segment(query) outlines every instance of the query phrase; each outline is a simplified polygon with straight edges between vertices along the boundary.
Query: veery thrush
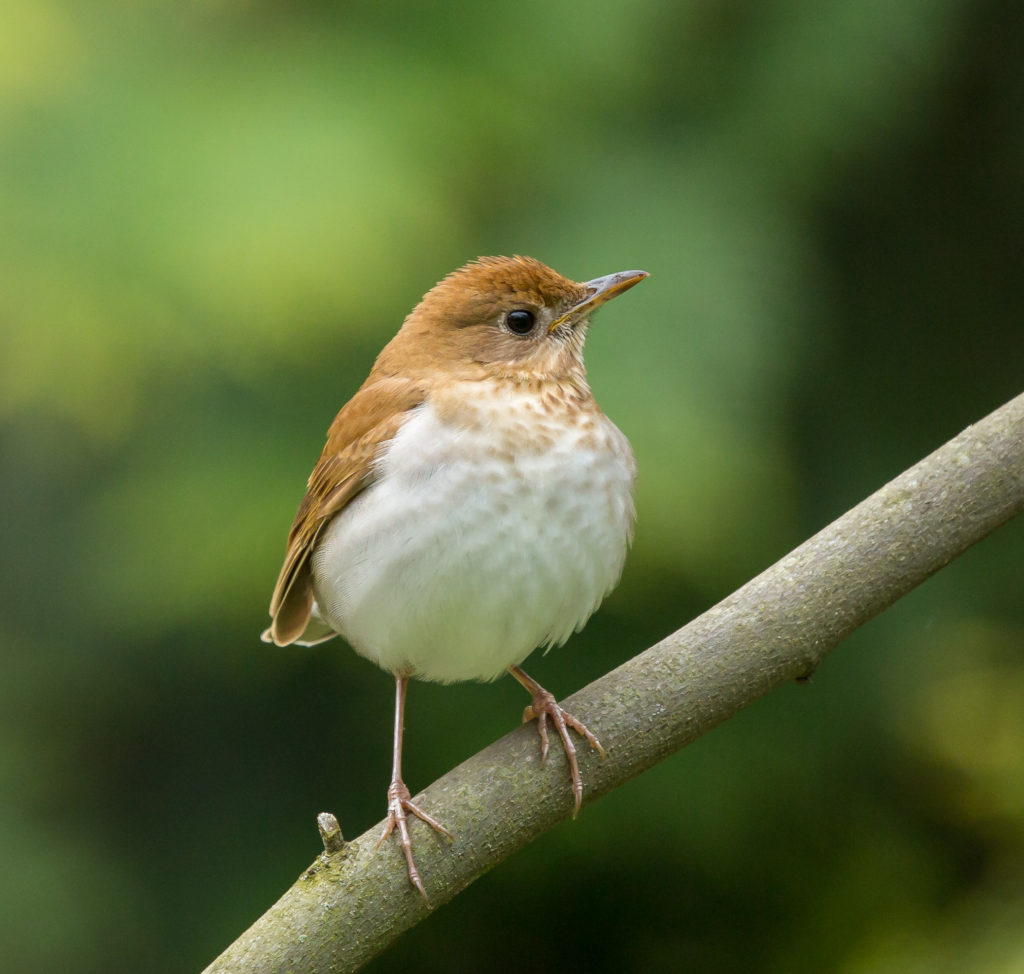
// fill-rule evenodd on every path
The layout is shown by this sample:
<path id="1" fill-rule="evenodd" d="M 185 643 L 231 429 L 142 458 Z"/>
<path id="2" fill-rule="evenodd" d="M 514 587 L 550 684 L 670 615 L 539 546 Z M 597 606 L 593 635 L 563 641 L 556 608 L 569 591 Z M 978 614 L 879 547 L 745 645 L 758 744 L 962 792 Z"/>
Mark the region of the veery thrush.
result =
<path id="1" fill-rule="evenodd" d="M 550 719 L 567 755 L 577 813 L 584 790 L 570 728 L 603 754 L 599 740 L 519 666 L 535 648 L 561 645 L 586 622 L 619 579 L 633 528 L 635 463 L 627 439 L 596 405 L 587 381 L 582 353 L 590 316 L 598 307 L 648 276 L 635 269 L 576 284 L 531 257 L 484 257 L 451 273 L 426 294 L 379 356 L 367 380 L 335 418 L 290 531 L 287 553 L 270 605 L 272 624 L 262 637 L 279 645 L 311 645 L 340 634 L 359 653 L 393 674 L 396 682 L 393 765 L 383 842 L 397 827 L 411 883 L 428 899 L 413 857 L 408 818 L 412 814 L 450 838 L 448 830 L 413 802 L 400 772 L 405 693 L 409 678 L 441 682 L 495 679 L 507 670 L 533 697 L 523 719 L 537 718 L 544 762 Z"/>

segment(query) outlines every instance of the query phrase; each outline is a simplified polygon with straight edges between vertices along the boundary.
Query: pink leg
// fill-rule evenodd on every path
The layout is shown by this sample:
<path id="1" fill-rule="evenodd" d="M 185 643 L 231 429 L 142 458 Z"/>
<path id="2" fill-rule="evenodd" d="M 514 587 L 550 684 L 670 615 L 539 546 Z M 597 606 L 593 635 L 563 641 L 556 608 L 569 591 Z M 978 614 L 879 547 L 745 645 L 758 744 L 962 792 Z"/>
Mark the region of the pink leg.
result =
<path id="1" fill-rule="evenodd" d="M 523 722 L 537 718 L 541 741 L 542 766 L 546 760 L 549 748 L 547 721 L 551 719 L 559 735 L 569 764 L 575 803 L 574 818 L 578 813 L 582 804 L 583 786 L 576 749 L 569 734 L 570 727 L 586 739 L 588 743 L 604 757 L 605 751 L 596 737 L 588 728 L 558 705 L 553 695 L 525 673 L 520 666 L 509 667 L 509 673 L 532 695 L 532 703 L 524 709 Z"/>
<path id="2" fill-rule="evenodd" d="M 392 779 L 388 791 L 388 812 L 383 832 L 377 844 L 378 849 L 397 827 L 401 845 L 406 861 L 409 880 L 419 892 L 429 908 L 430 904 L 412 854 L 412 843 L 408 828 L 407 813 L 414 815 L 450 840 L 454 839 L 450 832 L 411 801 L 410 792 L 402 779 L 401 762 L 405 697 L 408 678 L 395 674 L 396 690 Z"/>

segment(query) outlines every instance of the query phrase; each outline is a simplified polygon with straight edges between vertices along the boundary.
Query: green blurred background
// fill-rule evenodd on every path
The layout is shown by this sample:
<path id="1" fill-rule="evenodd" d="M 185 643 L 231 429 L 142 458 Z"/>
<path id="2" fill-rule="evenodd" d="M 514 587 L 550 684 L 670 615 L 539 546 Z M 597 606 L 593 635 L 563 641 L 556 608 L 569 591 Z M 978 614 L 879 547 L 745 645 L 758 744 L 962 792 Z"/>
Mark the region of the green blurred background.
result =
<path id="1" fill-rule="evenodd" d="M 315 813 L 332 809 L 352 837 L 381 818 L 389 769 L 391 680 L 337 642 L 310 650 L 270 648 L 258 641 L 289 524 L 327 425 L 420 294 L 476 254 L 530 253 L 577 280 L 639 266 L 653 277 L 597 319 L 587 350 L 597 399 L 633 441 L 640 468 L 638 537 L 621 586 L 582 635 L 529 670 L 564 696 L 696 615 L 926 453 L 1024 388 L 1024 21 L 1012 0 L 530 2 L 478 4 L 5 0 L 0 13 L 0 411 L 5 580 L 0 597 L 0 930 L 4 972 L 198 971 L 280 895 L 319 850 Z M 1007 972 L 1024 970 L 1024 523 L 1012 523 L 849 640 L 806 686 L 784 688 L 496 869 L 375 962 L 373 972 L 416 971 Z M 413 686 L 407 718 L 407 777 L 414 791 L 517 724 L 525 695 L 508 679 L 489 686 Z"/>

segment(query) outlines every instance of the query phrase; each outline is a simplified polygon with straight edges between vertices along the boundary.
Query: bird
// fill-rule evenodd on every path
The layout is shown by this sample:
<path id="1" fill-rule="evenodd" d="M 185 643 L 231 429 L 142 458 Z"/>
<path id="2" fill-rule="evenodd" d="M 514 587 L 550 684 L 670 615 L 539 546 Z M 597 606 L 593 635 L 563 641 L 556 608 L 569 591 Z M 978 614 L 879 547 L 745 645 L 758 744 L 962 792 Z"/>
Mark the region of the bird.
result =
<path id="1" fill-rule="evenodd" d="M 478 257 L 446 276 L 424 295 L 377 358 L 369 376 L 334 419 L 289 533 L 286 554 L 270 603 L 271 624 L 261 638 L 279 646 L 316 644 L 340 634 L 356 652 L 393 675 L 395 683 L 393 758 L 385 824 L 377 849 L 397 830 L 410 884 L 430 903 L 415 860 L 409 825 L 414 816 L 451 841 L 452 833 L 413 800 L 401 772 L 405 700 L 409 679 L 440 682 L 491 681 L 508 672 L 532 695 L 522 721 L 537 719 L 543 767 L 547 757 L 549 721 L 567 756 L 576 815 L 582 805 L 583 785 L 572 730 L 603 756 L 599 739 L 520 666 L 535 649 L 560 646 L 586 622 L 618 582 L 634 530 L 636 465 L 628 439 L 598 407 L 588 383 L 582 352 L 591 317 L 597 309 L 650 275 L 634 269 L 575 283 L 532 257 Z"/>

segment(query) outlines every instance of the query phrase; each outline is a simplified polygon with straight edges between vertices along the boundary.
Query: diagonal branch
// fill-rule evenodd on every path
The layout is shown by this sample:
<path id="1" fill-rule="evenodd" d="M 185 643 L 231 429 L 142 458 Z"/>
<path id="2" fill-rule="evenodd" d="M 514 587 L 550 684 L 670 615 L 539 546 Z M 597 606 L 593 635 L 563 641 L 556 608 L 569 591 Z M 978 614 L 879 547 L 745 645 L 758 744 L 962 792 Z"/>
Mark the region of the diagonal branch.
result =
<path id="1" fill-rule="evenodd" d="M 775 687 L 811 672 L 824 655 L 851 633 L 1024 508 L 1024 395 L 1019 396 L 924 459 L 699 618 L 571 697 L 566 706 L 592 728 L 608 749 L 607 760 L 581 754 L 589 802 L 663 759 Z M 374 851 L 379 825 L 339 850 L 322 853 L 273 907 L 207 968 L 206 972 L 355 971 L 428 913 L 419 895 L 409 886 L 397 844 Z M 445 903 L 481 874 L 573 813 L 562 754 L 553 754 L 552 767 L 540 773 L 535 730 L 529 726 L 510 733 L 442 777 L 422 793 L 422 803 L 453 829 L 457 841 L 450 846 L 418 825 L 417 858 L 434 905 Z"/>

